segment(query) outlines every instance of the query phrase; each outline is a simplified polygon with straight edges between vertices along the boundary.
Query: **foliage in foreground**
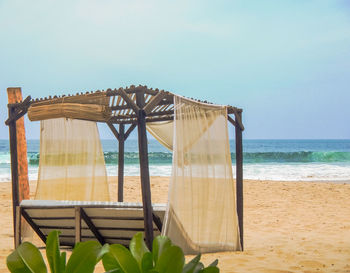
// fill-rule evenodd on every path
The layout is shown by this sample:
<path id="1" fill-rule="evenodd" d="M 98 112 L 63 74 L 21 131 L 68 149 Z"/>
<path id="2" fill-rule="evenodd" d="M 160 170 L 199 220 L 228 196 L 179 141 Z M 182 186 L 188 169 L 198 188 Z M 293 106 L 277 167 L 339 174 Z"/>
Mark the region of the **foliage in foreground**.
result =
<path id="1" fill-rule="evenodd" d="M 116 244 L 100 246 L 102 245 L 95 241 L 89 241 L 76 244 L 67 263 L 66 260 L 66 252 L 60 252 L 59 235 L 59 231 L 53 231 L 47 236 L 46 247 L 46 255 L 51 273 L 88 273 L 93 272 L 97 263 L 102 259 L 103 266 L 107 273 L 218 273 L 219 269 L 217 266 L 219 260 L 215 260 L 212 264 L 205 268 L 200 261 L 200 254 L 186 264 L 183 252 L 181 248 L 172 244 L 171 240 L 165 236 L 158 236 L 154 239 L 152 253 L 147 247 L 144 241 L 143 233 L 139 233 L 135 234 L 130 243 L 129 250 L 122 245 Z M 48 269 L 38 248 L 29 242 L 24 242 L 7 257 L 7 266 L 11 273 L 47 273 Z"/>

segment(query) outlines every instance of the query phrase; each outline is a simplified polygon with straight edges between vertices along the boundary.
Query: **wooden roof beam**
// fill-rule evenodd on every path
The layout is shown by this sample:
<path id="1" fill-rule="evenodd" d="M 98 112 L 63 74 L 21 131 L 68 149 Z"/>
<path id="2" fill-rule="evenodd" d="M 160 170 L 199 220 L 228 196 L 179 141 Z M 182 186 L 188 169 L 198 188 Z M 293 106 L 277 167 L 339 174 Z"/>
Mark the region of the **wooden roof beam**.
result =
<path id="1" fill-rule="evenodd" d="M 146 122 L 148 123 L 148 122 L 165 121 L 173 120 L 175 118 L 172 116 L 166 116 L 162 117 L 150 117 L 146 118 Z M 113 120 L 115 119 L 109 121 L 114 124 L 137 124 L 137 119 L 123 119 Z"/>
<path id="2" fill-rule="evenodd" d="M 166 92 L 162 91 L 159 92 L 159 93 L 150 100 L 144 108 L 143 110 L 145 111 L 146 115 L 150 114 L 155 107 L 164 99 L 167 94 Z"/>
<path id="3" fill-rule="evenodd" d="M 9 103 L 8 106 L 10 108 L 25 109 L 30 106 L 31 102 L 32 104 L 31 96 L 27 96 L 23 101 L 15 103 Z"/>
<path id="4" fill-rule="evenodd" d="M 136 115 L 140 109 L 136 104 L 128 95 L 124 90 L 120 88 L 120 89 L 117 90 L 117 94 L 121 96 L 127 104 L 128 106 L 129 104 L 130 108 L 132 108 Z"/>
<path id="5" fill-rule="evenodd" d="M 110 106 L 110 108 L 112 111 L 115 110 L 119 110 L 130 109 L 130 106 L 128 105 L 117 105 L 115 106 Z M 169 97 L 165 96 L 165 99 L 161 100 L 158 104 L 160 107 L 160 105 L 173 104 L 173 100 L 169 99 Z"/>
<path id="6" fill-rule="evenodd" d="M 116 115 L 112 117 L 107 121 L 112 123 L 119 120 L 128 119 L 133 119 L 139 117 L 135 114 L 125 115 L 123 115 L 119 114 L 121 115 Z M 173 115 L 174 111 L 175 110 L 169 110 L 167 111 L 158 111 L 149 113 L 147 116 L 151 117 L 154 116 L 162 117 L 163 116 Z"/>
<path id="7" fill-rule="evenodd" d="M 15 108 L 15 112 L 14 115 L 9 117 L 5 122 L 6 125 L 8 125 L 12 122 L 14 122 L 16 121 L 26 114 L 30 105 L 31 105 L 31 98 L 29 95 L 23 102 L 14 104 L 9 104 L 8 107 L 11 108 Z"/>

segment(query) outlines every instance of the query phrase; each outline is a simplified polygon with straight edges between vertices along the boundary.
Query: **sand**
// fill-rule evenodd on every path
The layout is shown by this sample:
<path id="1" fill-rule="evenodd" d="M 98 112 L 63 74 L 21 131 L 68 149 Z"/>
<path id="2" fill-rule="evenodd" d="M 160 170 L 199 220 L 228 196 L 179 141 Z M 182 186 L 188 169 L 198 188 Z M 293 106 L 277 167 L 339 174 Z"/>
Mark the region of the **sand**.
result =
<path id="1" fill-rule="evenodd" d="M 245 252 L 227 252 L 204 254 L 201 258 L 206 265 L 218 257 L 221 272 L 305 272 L 350 272 L 350 184 L 323 182 L 293 182 L 244 180 L 244 228 Z M 0 183 L 0 211 L 2 228 L 0 232 L 0 272 L 8 272 L 6 266 L 6 257 L 11 251 L 13 247 L 11 183 Z M 167 190 L 169 178 L 159 177 L 152 177 L 152 202 L 167 202 Z M 141 201 L 141 196 L 138 177 L 127 177 L 125 185 L 125 201 Z M 115 177 L 111 184 L 111 194 L 116 197 L 116 190 Z M 31 182 L 31 194 L 35 189 L 35 184 Z M 100 265 L 97 272 L 103 272 Z"/>

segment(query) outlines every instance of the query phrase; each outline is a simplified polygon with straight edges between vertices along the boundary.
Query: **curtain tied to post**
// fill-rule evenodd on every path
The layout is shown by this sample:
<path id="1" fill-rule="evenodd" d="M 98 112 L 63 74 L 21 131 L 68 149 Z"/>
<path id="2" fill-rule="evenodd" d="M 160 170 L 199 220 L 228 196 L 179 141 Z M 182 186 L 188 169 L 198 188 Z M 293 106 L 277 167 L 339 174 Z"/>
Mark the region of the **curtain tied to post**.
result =
<path id="1" fill-rule="evenodd" d="M 148 124 L 149 132 L 168 148 L 173 150 L 173 167 L 171 181 L 169 187 L 169 198 L 167 212 L 162 234 L 168 236 L 188 254 L 218 251 L 229 251 L 240 250 L 238 221 L 236 209 L 235 188 L 233 177 L 227 125 L 227 110 L 225 106 L 212 105 L 200 103 L 180 97 L 174 96 L 175 111 L 174 116 L 174 123 L 167 121 L 162 129 L 162 124 L 156 125 Z"/>

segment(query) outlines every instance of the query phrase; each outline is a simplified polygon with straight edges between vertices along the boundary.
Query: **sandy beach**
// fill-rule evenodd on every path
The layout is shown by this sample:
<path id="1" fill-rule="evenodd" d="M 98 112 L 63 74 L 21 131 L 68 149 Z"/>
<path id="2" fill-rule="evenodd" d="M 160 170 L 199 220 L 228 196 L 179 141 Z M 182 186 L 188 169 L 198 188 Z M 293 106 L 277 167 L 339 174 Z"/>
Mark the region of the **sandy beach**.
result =
<path id="1" fill-rule="evenodd" d="M 244 180 L 244 226 L 245 252 L 223 252 L 203 255 L 202 259 L 205 265 L 218 257 L 221 272 L 302 272 L 306 273 L 317 272 L 350 272 L 350 184 L 323 182 L 293 182 Z M 6 257 L 13 248 L 11 183 L 0 183 L 0 211 L 2 228 L 0 232 L 1 245 L 0 250 L 0 272 L 7 272 Z M 152 202 L 166 202 L 169 178 L 163 177 L 152 177 Z M 141 196 L 138 177 L 127 177 L 125 184 L 125 201 L 141 201 Z M 111 178 L 110 188 L 114 201 L 117 195 L 116 178 Z M 31 182 L 30 189 L 32 197 L 35 190 L 35 183 Z M 102 267 L 98 265 L 98 272 L 103 272 Z"/>

